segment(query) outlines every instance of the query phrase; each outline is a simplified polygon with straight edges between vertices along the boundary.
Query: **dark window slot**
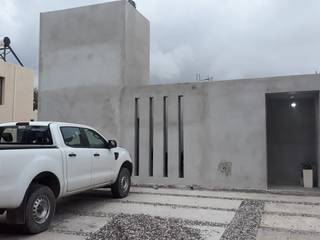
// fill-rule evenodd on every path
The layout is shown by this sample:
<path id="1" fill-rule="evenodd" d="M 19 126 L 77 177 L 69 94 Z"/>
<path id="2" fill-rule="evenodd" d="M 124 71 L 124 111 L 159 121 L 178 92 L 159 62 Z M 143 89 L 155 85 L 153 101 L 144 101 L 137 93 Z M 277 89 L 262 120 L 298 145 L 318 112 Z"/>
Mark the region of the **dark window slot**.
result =
<path id="1" fill-rule="evenodd" d="M 2 77 L 0 77 L 0 105 L 3 105 L 4 91 L 4 78 Z"/>
<path id="2" fill-rule="evenodd" d="M 150 97 L 149 102 L 149 176 L 153 177 L 153 146 L 154 148 L 153 139 L 154 130 L 153 115 L 153 99 L 154 98 Z"/>
<path id="3" fill-rule="evenodd" d="M 135 153 L 134 170 L 135 176 L 139 176 L 139 157 L 140 149 L 139 151 L 140 145 L 140 127 L 139 110 L 139 98 L 135 98 L 135 143 L 134 141 L 135 147 Z"/>
<path id="4" fill-rule="evenodd" d="M 163 155 L 164 157 L 163 162 L 164 160 L 163 169 L 163 175 L 164 177 L 168 177 L 168 117 L 167 102 L 167 98 L 166 95 L 163 99 L 163 150 L 164 154 Z"/>
<path id="5" fill-rule="evenodd" d="M 179 176 L 180 178 L 184 178 L 184 132 L 183 113 L 183 96 L 179 96 L 178 99 L 178 123 L 179 141 Z"/>

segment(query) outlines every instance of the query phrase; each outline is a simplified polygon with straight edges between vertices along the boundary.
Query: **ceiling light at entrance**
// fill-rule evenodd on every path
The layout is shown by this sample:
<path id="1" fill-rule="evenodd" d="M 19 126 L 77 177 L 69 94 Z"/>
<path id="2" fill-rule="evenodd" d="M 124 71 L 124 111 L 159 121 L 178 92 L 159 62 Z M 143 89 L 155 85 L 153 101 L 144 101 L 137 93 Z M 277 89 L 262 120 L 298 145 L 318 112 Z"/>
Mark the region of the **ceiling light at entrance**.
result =
<path id="1" fill-rule="evenodd" d="M 296 108 L 297 105 L 296 102 L 292 102 L 291 105 L 292 108 Z"/>

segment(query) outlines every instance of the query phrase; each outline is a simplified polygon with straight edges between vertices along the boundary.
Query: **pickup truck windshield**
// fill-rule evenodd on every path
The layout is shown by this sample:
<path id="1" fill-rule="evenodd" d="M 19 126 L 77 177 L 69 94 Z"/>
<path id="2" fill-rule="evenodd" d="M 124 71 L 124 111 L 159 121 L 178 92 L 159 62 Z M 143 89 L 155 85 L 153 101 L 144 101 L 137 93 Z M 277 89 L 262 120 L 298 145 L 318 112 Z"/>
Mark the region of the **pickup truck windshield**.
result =
<path id="1" fill-rule="evenodd" d="M 29 126 L 10 126 L 0 127 L 0 145 L 14 144 L 15 145 L 51 145 L 53 144 L 51 135 L 50 130 L 48 126 L 31 126 L 27 125 Z"/>

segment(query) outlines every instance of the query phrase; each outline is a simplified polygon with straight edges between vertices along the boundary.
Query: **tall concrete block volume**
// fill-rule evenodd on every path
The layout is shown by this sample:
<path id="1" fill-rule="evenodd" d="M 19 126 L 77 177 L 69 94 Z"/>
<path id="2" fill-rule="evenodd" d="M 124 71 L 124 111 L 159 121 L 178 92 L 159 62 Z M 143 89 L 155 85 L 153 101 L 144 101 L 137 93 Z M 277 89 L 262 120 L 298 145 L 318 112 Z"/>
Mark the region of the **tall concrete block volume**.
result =
<path id="1" fill-rule="evenodd" d="M 111 138 L 119 138 L 120 112 L 120 97 L 122 87 L 148 84 L 149 78 L 149 22 L 130 4 L 124 0 L 107 3 L 41 14 L 40 35 L 39 105 L 39 120 L 45 120 L 74 122 L 90 124 L 106 134 Z"/>

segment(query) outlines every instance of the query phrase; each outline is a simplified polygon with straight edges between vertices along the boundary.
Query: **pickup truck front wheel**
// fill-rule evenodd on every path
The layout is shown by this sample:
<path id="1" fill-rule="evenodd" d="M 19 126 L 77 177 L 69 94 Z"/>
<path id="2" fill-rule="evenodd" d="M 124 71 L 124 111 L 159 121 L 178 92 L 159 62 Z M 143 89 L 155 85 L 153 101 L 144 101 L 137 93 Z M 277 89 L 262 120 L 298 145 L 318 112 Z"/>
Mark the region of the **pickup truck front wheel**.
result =
<path id="1" fill-rule="evenodd" d="M 121 169 L 116 182 L 111 186 L 111 190 L 114 198 L 123 198 L 127 196 L 130 190 L 131 182 L 131 175 L 128 169 L 124 167 L 124 168 Z"/>
<path id="2" fill-rule="evenodd" d="M 33 234 L 39 233 L 47 230 L 51 222 L 55 212 L 56 204 L 56 200 L 54 194 L 51 189 L 45 186 L 36 184 L 31 186 L 28 192 L 28 196 L 26 201 L 25 210 L 26 221 L 23 227 L 25 232 Z"/>

